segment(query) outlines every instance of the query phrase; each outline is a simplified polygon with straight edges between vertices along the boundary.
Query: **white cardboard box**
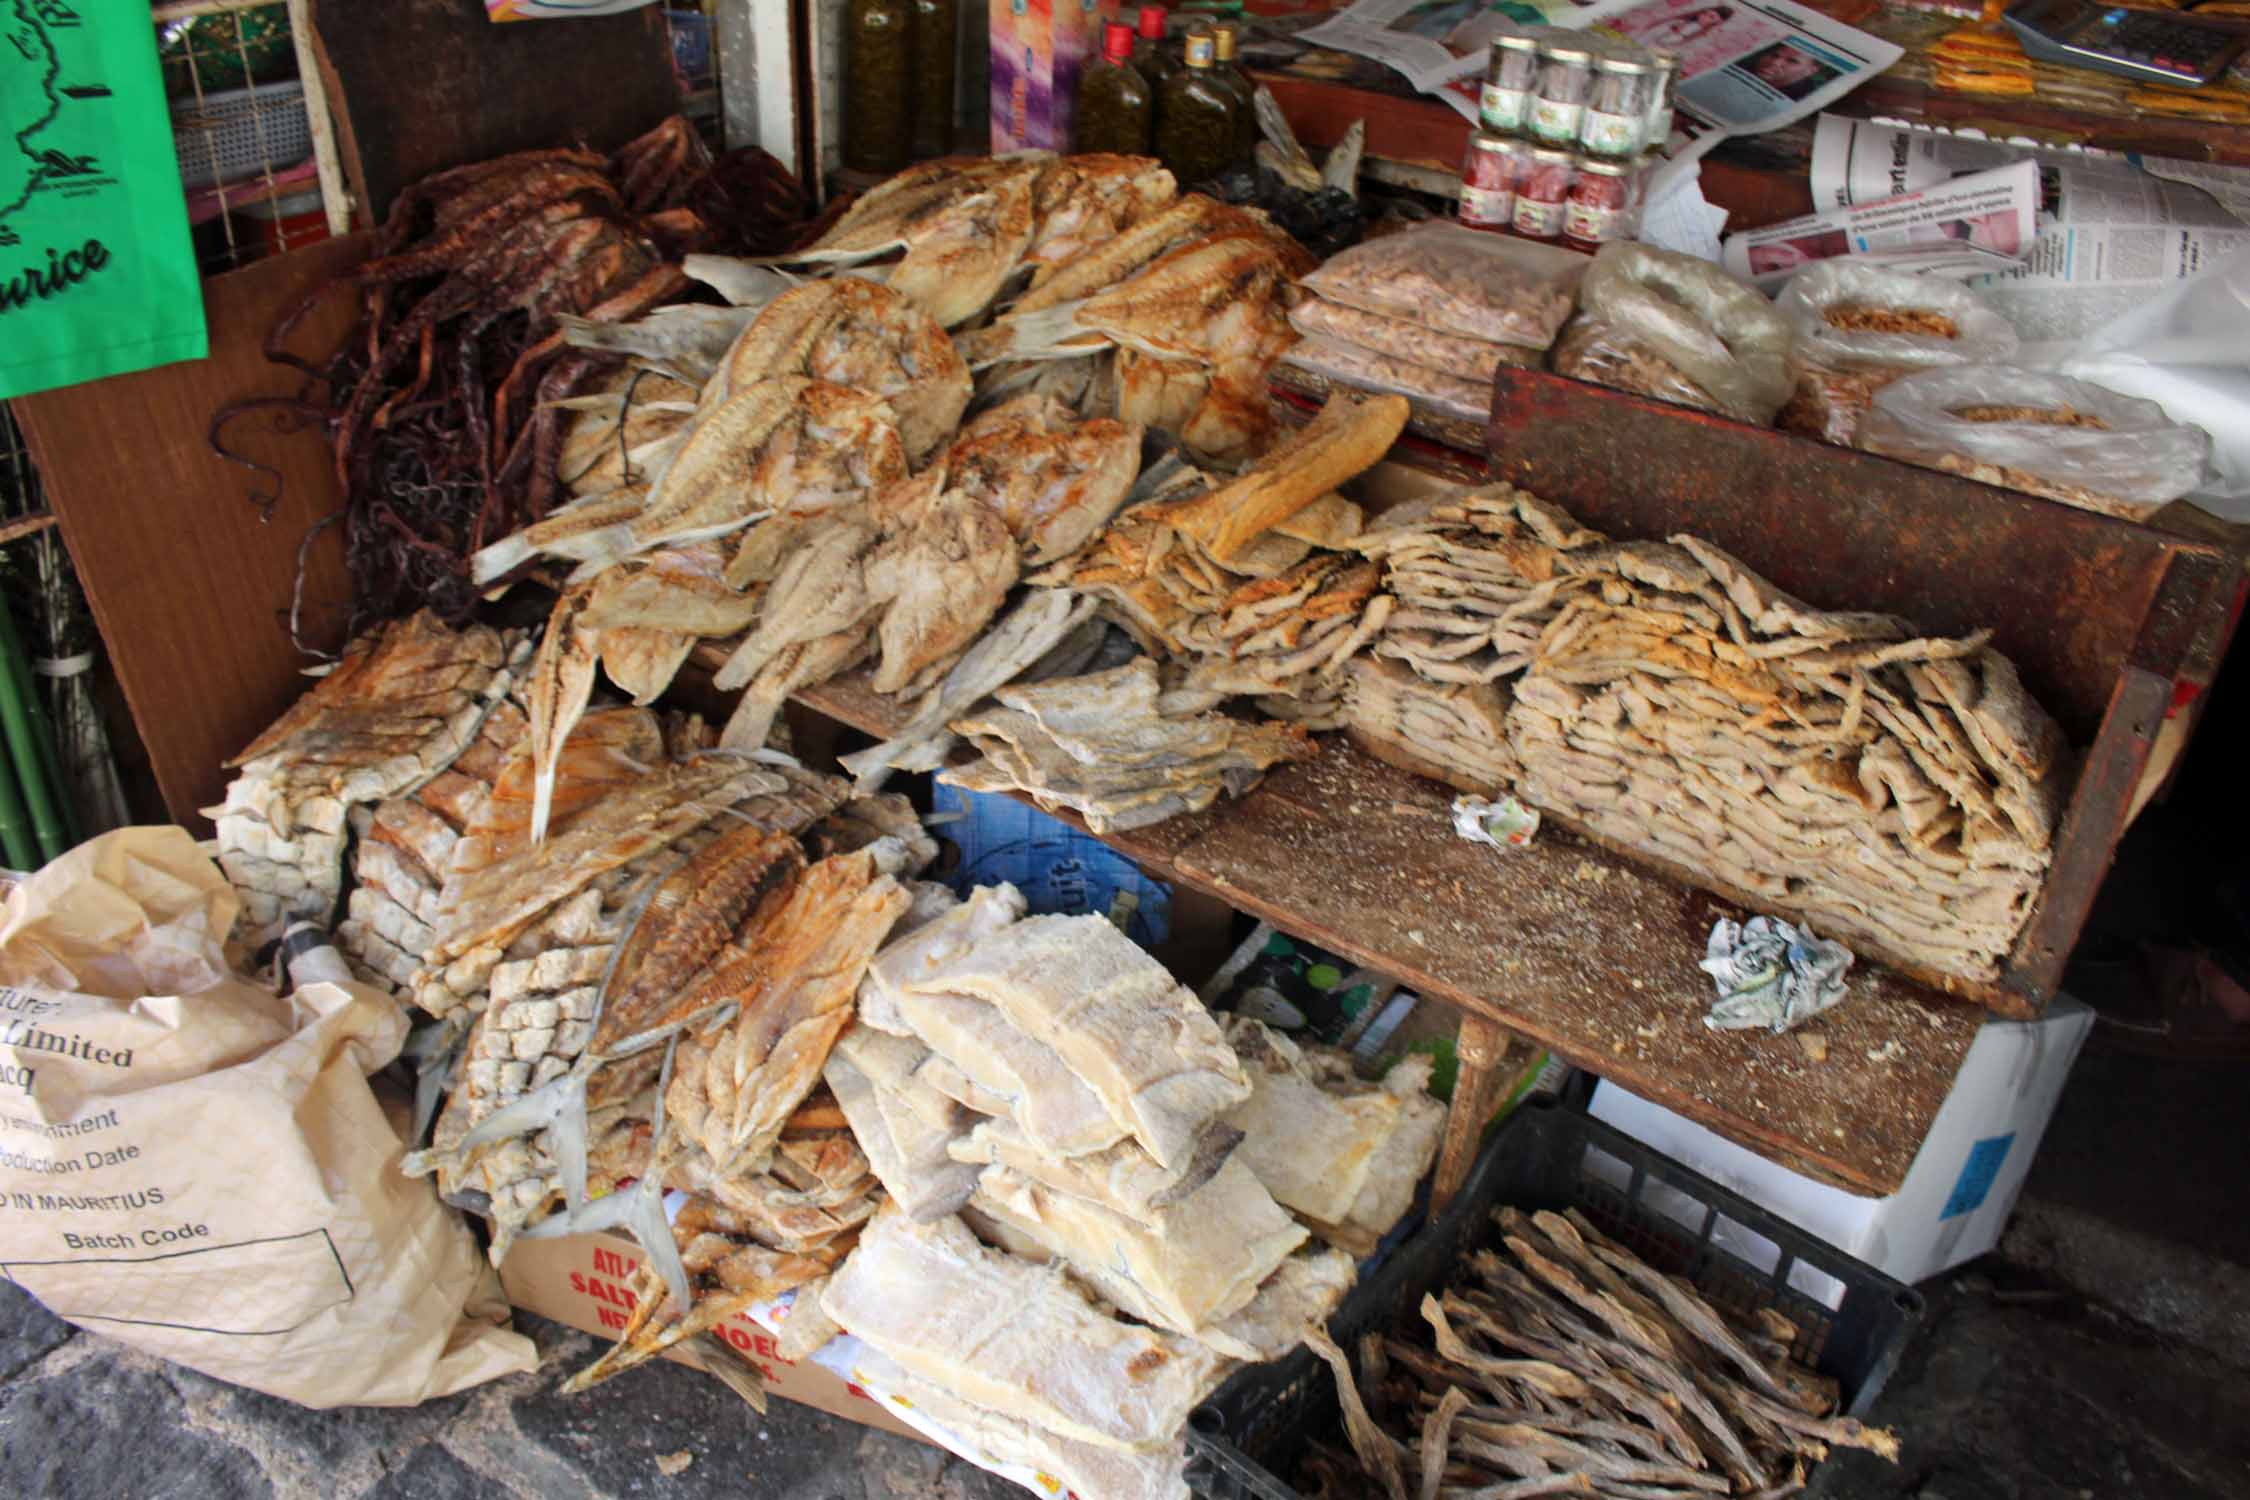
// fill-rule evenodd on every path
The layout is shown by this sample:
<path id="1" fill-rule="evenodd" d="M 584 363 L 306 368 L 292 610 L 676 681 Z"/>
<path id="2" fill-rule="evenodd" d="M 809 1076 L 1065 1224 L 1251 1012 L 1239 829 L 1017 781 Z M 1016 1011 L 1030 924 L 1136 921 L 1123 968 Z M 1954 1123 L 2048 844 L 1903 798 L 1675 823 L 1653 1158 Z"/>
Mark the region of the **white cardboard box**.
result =
<path id="1" fill-rule="evenodd" d="M 1900 1191 L 1888 1197 L 1862 1197 L 1806 1178 L 1604 1080 L 1596 1089 L 1589 1108 L 1595 1116 L 1903 1282 L 1917 1283 L 1996 1246 L 2093 1017 L 2091 1009 L 2068 997 L 2056 997 L 2043 1018 L 2032 1022 L 1988 1021 L 1979 1031 Z"/>

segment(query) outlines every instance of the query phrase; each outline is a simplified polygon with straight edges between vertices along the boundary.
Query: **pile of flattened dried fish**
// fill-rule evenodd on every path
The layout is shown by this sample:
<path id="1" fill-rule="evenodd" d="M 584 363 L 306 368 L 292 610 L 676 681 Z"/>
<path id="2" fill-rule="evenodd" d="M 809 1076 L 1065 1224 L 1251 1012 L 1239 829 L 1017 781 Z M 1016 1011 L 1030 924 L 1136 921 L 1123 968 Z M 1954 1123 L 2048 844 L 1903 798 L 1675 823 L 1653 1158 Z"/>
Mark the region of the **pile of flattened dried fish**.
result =
<path id="1" fill-rule="evenodd" d="M 1267 454 L 1239 478 L 1207 489 L 1194 475 L 1123 512 L 1071 566 L 1046 570 L 1039 578 L 1097 593 L 1118 620 L 1150 647 L 1184 659 L 1203 654 L 1241 667 L 1230 676 L 1256 691 L 1285 694 L 1341 663 L 1346 639 L 1360 637 L 1368 609 L 1385 610 L 1373 597 L 1372 581 L 1323 559 L 1314 549 L 1348 546 L 1359 529 L 1360 511 L 1333 491 L 1382 459 L 1404 425 L 1408 405 L 1401 397 L 1333 398 L 1316 418 Z"/>
<path id="2" fill-rule="evenodd" d="M 952 728 L 981 751 L 982 760 L 940 772 L 941 781 L 976 792 L 1023 791 L 1048 810 L 1066 808 L 1079 814 L 1095 833 L 1134 829 L 1209 807 L 1224 793 L 1241 796 L 1275 763 L 1310 758 L 1314 747 L 1305 729 L 1293 724 L 1245 722 L 1207 711 L 1167 711 L 1154 660 L 1141 656 L 1119 668 L 1086 676 L 999 688 L 996 706 L 954 721 Z"/>
<path id="3" fill-rule="evenodd" d="M 1349 1255 L 1315 1246 L 1262 1182 L 1229 1111 L 1254 1105 L 1252 1082 L 1212 1016 L 1156 962 L 1101 918 L 1027 917 L 1021 894 L 1003 886 L 979 889 L 960 904 L 928 891 L 870 967 L 859 995 L 859 1025 L 831 1053 L 826 1076 L 892 1201 L 819 1296 L 824 1316 L 880 1354 L 865 1378 L 935 1414 L 976 1451 L 1059 1475 L 1083 1493 L 1118 1500 L 1184 1496 L 1180 1432 L 1186 1414 L 1235 1361 L 1279 1358 L 1324 1323 L 1354 1279 Z"/>
<path id="4" fill-rule="evenodd" d="M 244 935 L 254 946 L 279 937 L 292 918 L 328 925 L 341 895 L 348 816 L 353 808 L 407 795 L 447 770 L 471 743 L 516 682 L 531 651 L 528 640 L 480 626 L 456 633 L 425 610 L 356 639 L 336 666 L 229 764 L 240 770 L 221 805 L 204 811 L 216 823 L 219 863 L 243 900 Z"/>
<path id="5" fill-rule="evenodd" d="M 1839 1415 L 1837 1386 L 1792 1361 L 1800 1330 L 1772 1308 L 1734 1320 L 1605 1236 L 1583 1214 L 1499 1210 L 1495 1247 L 1473 1253 L 1456 1285 L 1421 1302 L 1422 1328 L 1367 1336 L 1356 1378 L 1344 1353 L 1323 1338 L 1314 1344 L 1336 1376 L 1351 1453 L 1317 1442 L 1301 1485 L 1308 1494 L 1461 1500 L 1580 1494 L 1643 1500 L 1718 1495 L 1784 1496 L 1803 1489 L 1808 1469 L 1837 1447 L 1861 1448 L 1896 1462 L 1899 1442 L 1891 1433 Z"/>
<path id="6" fill-rule="evenodd" d="M 1974 979 L 1994 978 L 2027 920 L 2048 862 L 2067 773 L 2063 736 L 1985 637 L 1926 638 L 1892 615 L 1821 611 L 1781 593 L 1717 547 L 1686 535 L 1669 543 L 1630 543 L 1564 554 L 1586 584 L 1548 623 L 1507 718 L 1526 798 L 1609 839 L 1720 881 L 1771 909 L 1891 961 Z"/>
<path id="7" fill-rule="evenodd" d="M 1225 1032 L 1252 1083 L 1253 1095 L 1222 1118 L 1243 1135 L 1239 1155 L 1276 1198 L 1325 1240 L 1355 1256 L 1368 1256 L 1411 1207 L 1415 1189 L 1434 1161 L 1442 1139 L 1446 1109 L 1428 1093 L 1432 1064 L 1427 1056 L 1413 1056 L 1396 1064 L 1378 1085 L 1358 1079 L 1350 1053 L 1315 1043 L 1298 1044 L 1249 1017 L 1233 1016 L 1226 1021 Z"/>
<path id="8" fill-rule="evenodd" d="M 1384 589 L 1398 601 L 1374 649 L 1377 655 L 1407 662 L 1424 678 L 1443 683 L 1489 683 L 1527 667 L 1542 631 L 1568 593 L 1587 587 L 1558 564 L 1559 553 L 1602 540 L 1538 498 L 1504 484 L 1434 494 L 1389 511 L 1350 545 L 1384 565 Z"/>
<path id="9" fill-rule="evenodd" d="M 1514 785 L 1521 771 L 1506 738 L 1506 712 L 1511 697 L 1505 684 L 1432 682 L 1399 661 L 1364 655 L 1351 661 L 1343 723 L 1349 740 L 1379 760 L 1475 795 L 1494 795 Z"/>

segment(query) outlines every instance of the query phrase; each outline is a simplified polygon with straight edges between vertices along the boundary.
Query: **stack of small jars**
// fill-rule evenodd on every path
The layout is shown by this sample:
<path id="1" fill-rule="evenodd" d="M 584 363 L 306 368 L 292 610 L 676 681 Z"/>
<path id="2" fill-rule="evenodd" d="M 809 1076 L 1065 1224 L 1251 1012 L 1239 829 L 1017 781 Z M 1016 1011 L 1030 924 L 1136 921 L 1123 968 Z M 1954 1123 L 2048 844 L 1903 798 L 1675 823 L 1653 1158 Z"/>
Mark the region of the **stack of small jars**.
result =
<path id="1" fill-rule="evenodd" d="M 1648 176 L 1672 130 L 1676 55 L 1582 32 L 1541 28 L 1505 31 L 1494 39 L 1480 99 L 1479 128 L 1472 132 L 1463 168 L 1459 218 L 1463 225 L 1591 250 L 1606 241 L 1636 234 Z"/>

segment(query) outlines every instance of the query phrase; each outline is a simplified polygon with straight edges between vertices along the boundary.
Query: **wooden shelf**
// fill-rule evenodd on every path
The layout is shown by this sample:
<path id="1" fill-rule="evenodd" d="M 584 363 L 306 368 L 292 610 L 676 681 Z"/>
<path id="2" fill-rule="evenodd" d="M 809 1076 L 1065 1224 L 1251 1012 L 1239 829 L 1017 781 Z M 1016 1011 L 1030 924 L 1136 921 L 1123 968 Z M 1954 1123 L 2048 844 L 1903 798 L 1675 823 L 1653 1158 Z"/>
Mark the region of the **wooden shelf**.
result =
<path id="1" fill-rule="evenodd" d="M 1799 1170 L 1861 1193 L 1886 1194 L 1900 1187 L 1984 1017 L 1882 969 L 1855 968 L 1848 1002 L 1808 1029 L 1826 1040 L 1826 1060 L 1815 1062 L 1796 1036 L 1710 1031 L 1701 1024 L 1712 990 L 1697 965 L 1714 918 L 1740 912 L 1566 834 L 1544 830 L 1530 849 L 1501 853 L 1455 837 L 1448 816 L 1451 792 L 1329 740 L 1315 761 L 1278 770 L 1243 800 L 1103 840 L 1157 877 L 1206 894 L 1537 1042 L 1565 1059 Z M 902 717 L 858 672 L 798 695 L 805 706 L 863 732 L 886 738 Z"/>

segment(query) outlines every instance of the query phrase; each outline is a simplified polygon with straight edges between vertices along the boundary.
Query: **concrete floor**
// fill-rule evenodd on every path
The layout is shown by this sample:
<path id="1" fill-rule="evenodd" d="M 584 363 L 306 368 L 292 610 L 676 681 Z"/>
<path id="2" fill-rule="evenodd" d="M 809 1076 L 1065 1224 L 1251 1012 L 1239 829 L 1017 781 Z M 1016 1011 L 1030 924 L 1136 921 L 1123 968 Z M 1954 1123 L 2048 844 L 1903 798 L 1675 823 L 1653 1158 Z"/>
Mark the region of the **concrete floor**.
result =
<path id="1" fill-rule="evenodd" d="M 1849 1453 L 1822 1467 L 1810 1493 L 1824 1500 L 2205 1500 L 2250 1500 L 2250 1235 L 2240 1156 L 2250 1104 L 2243 1072 L 2146 1061 L 2103 1050 L 2098 1034 L 2074 1076 L 2003 1251 L 1926 1286 L 1930 1314 L 1874 1415 L 1906 1440 L 1900 1466 Z M 593 1339 L 546 1322 L 524 1320 L 543 1355 L 540 1370 L 416 1409 L 315 1413 L 210 1380 L 61 1324 L 11 1285 L 0 1290 L 0 1494 L 82 1500 L 335 1496 L 335 1500 L 501 1500 L 505 1497 L 757 1497 L 762 1500 L 995 1500 L 1025 1493 L 926 1447 L 778 1400 L 761 1420 L 711 1379 L 669 1364 L 640 1369 L 582 1397 L 560 1397 L 557 1384 L 596 1353 Z"/>

